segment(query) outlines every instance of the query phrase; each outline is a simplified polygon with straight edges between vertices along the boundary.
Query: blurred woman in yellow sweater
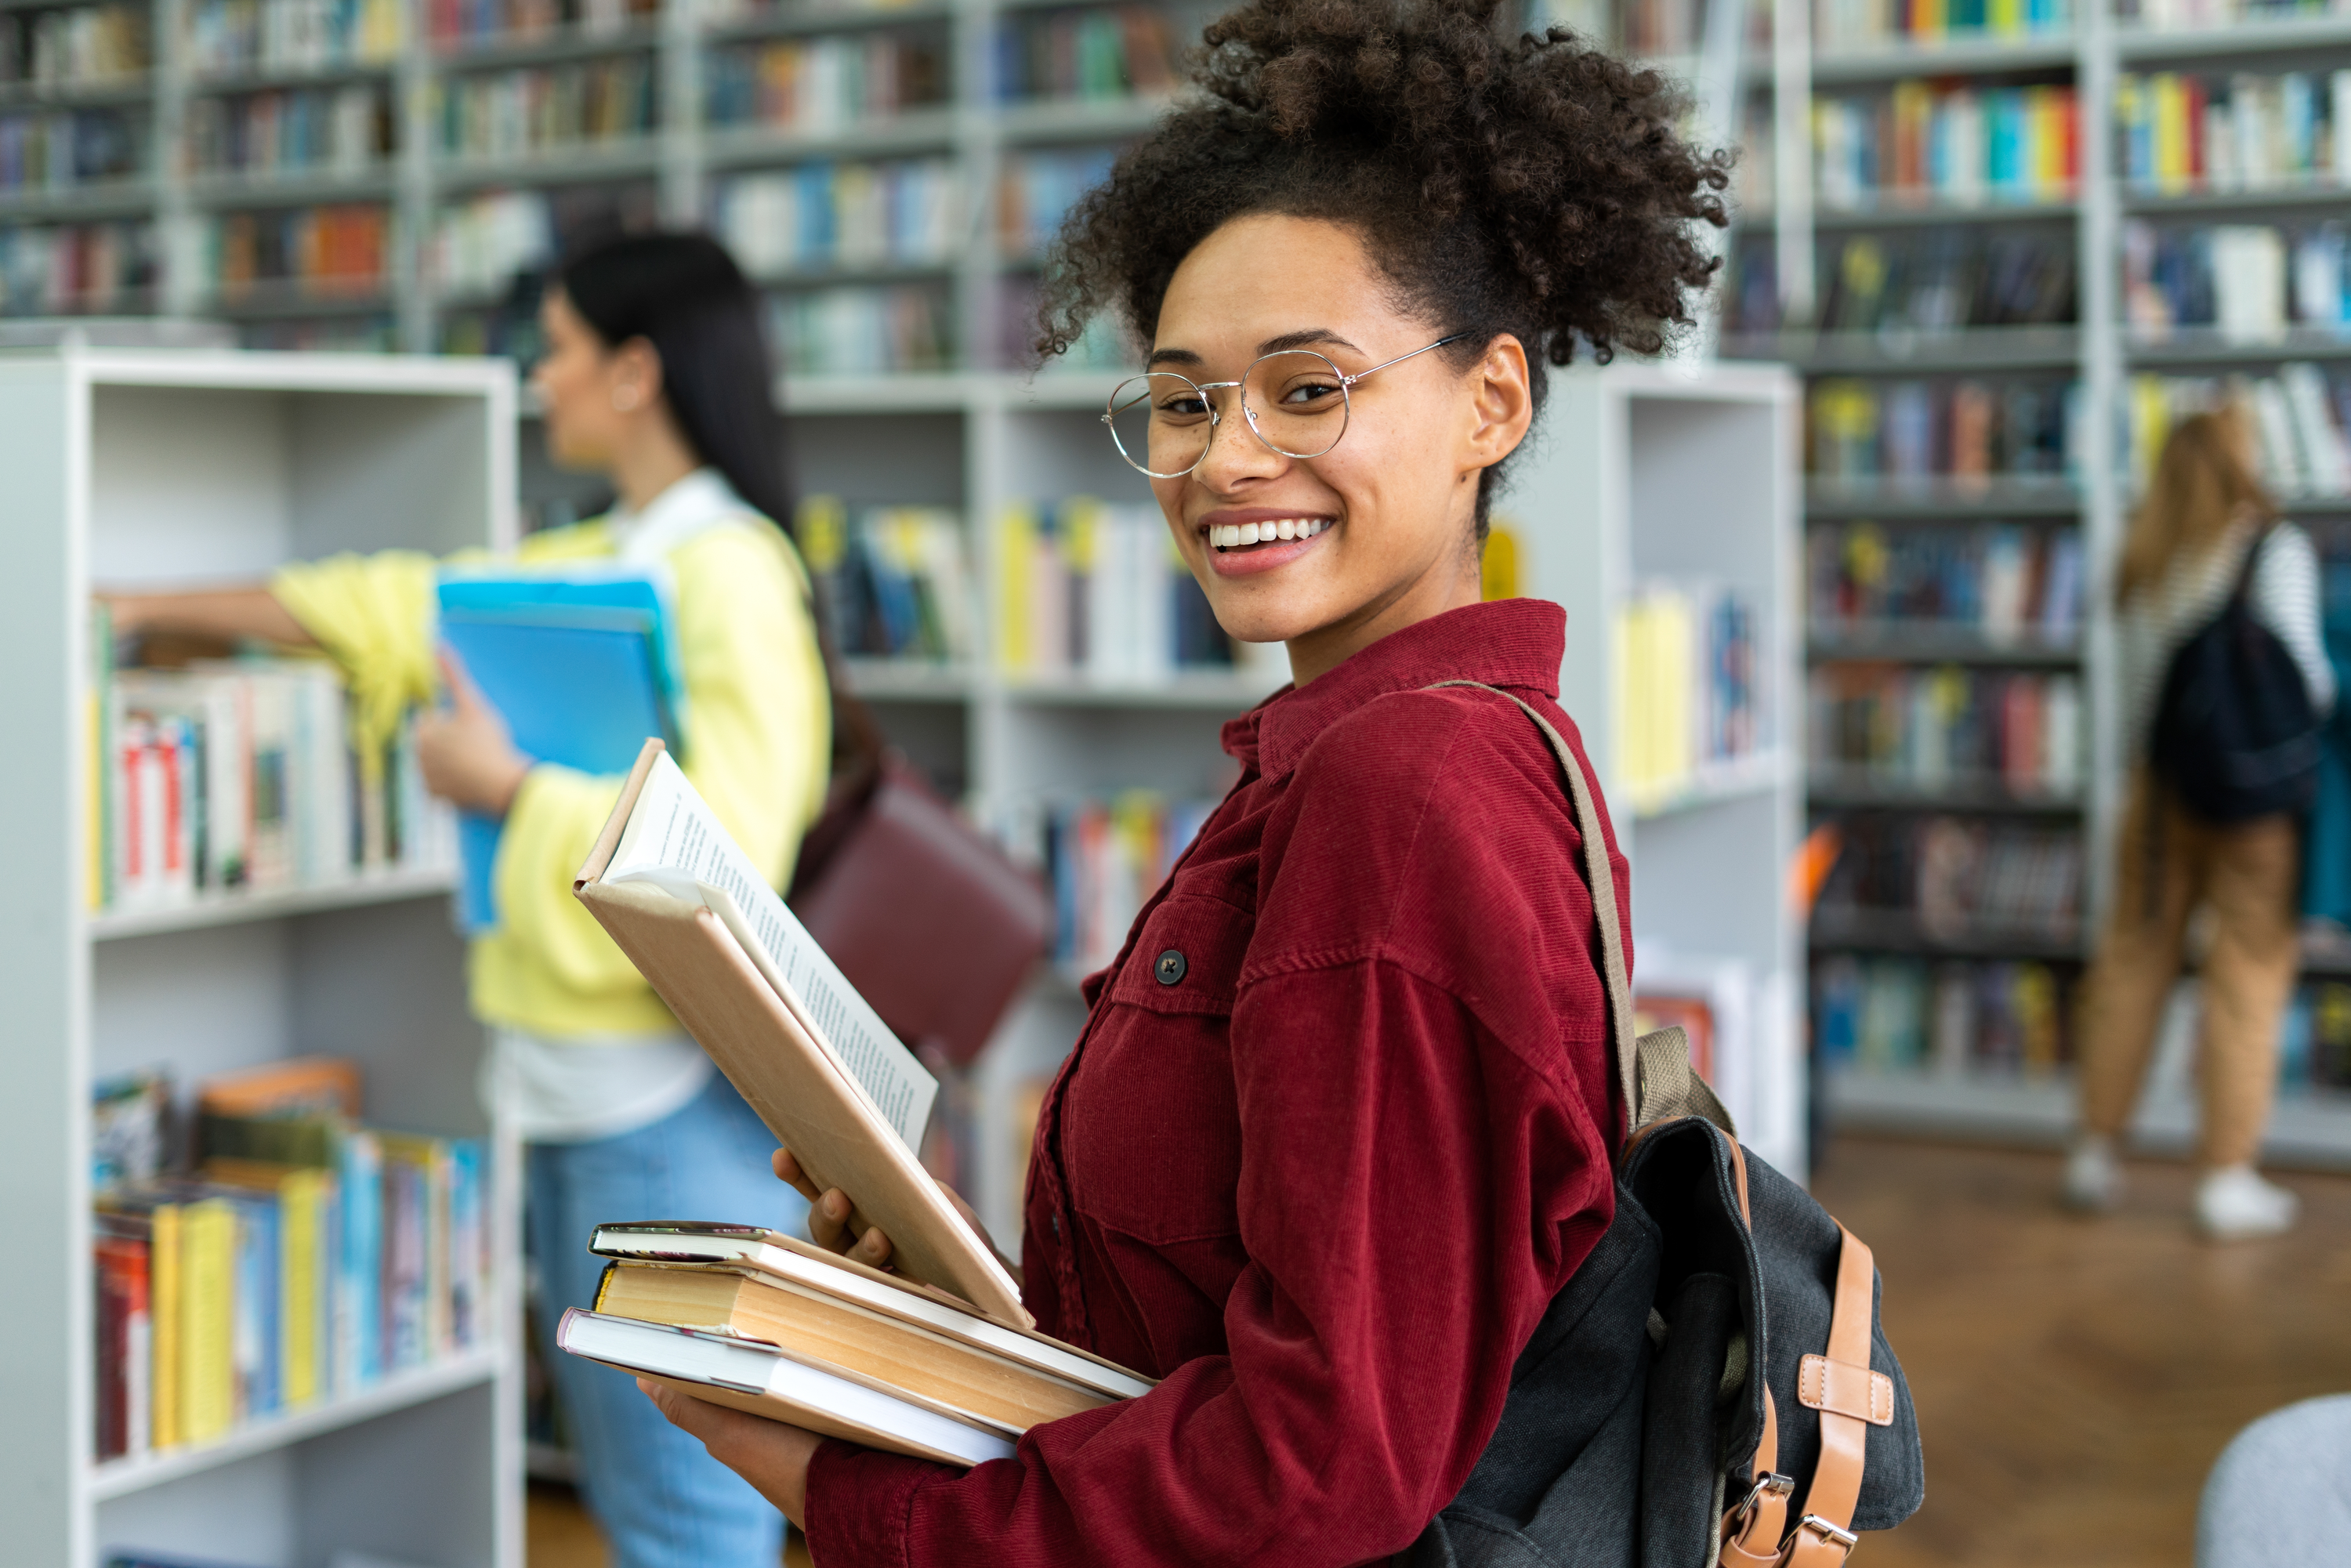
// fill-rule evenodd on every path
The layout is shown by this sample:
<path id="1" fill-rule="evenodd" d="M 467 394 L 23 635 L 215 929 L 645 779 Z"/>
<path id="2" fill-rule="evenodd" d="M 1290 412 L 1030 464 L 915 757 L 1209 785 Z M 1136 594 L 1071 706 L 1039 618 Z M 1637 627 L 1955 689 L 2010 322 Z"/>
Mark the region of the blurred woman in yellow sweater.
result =
<path id="1" fill-rule="evenodd" d="M 605 1220 L 672 1217 L 723 1218 L 798 1229 L 805 1220 L 768 1176 L 773 1140 L 570 893 L 572 876 L 611 810 L 621 781 L 535 761 L 516 749 L 505 721 L 436 651 L 434 617 L 438 561 L 396 550 L 286 567 L 264 588 L 116 599 L 115 625 L 123 632 L 166 630 L 320 646 L 341 665 L 362 716 L 427 706 L 415 738 L 423 778 L 435 795 L 503 822 L 493 880 L 500 924 L 471 943 L 470 1001 L 493 1033 L 489 1090 L 529 1142 L 528 1227 L 543 1330 L 569 1305 L 590 1305 L 599 1263 L 584 1250 L 590 1227 Z M 743 849 L 781 889 L 824 796 L 831 753 L 830 700 L 807 575 L 781 525 L 792 513 L 757 295 L 721 247 L 700 235 L 658 235 L 618 240 L 563 267 L 540 313 L 547 351 L 532 376 L 556 464 L 608 476 L 620 498 L 607 517 L 530 536 L 509 565 L 554 570 L 590 560 L 625 563 L 667 579 L 685 697 L 680 765 Z M 627 1378 L 559 1354 L 551 1360 L 589 1499 L 611 1545 L 614 1568 L 773 1568 L 780 1550 L 778 1515 L 638 1396 Z"/>

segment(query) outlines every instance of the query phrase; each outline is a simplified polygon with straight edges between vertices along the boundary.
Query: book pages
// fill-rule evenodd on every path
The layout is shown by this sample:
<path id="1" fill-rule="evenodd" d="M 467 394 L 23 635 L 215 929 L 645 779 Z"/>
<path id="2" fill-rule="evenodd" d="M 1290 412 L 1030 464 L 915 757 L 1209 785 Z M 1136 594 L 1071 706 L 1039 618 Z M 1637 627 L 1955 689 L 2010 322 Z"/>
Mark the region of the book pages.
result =
<path id="1" fill-rule="evenodd" d="M 863 999 L 726 832 L 674 762 L 664 752 L 653 763 L 602 878 L 607 883 L 640 880 L 715 913 L 810 1036 L 824 1045 L 910 1151 L 917 1147 L 937 1092 L 937 1082 Z"/>

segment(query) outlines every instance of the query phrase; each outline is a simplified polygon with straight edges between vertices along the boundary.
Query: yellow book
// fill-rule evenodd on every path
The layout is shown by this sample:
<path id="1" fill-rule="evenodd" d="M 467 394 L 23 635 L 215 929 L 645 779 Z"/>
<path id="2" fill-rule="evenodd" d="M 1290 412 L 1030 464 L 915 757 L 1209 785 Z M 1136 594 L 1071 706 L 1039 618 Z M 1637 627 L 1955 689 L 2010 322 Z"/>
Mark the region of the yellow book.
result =
<path id="1" fill-rule="evenodd" d="M 161 1451 L 183 1442 L 181 1414 L 182 1276 L 182 1209 L 177 1204 L 157 1204 L 151 1212 L 150 1306 L 151 1357 L 150 1401 L 152 1447 Z"/>
<path id="2" fill-rule="evenodd" d="M 1031 636 L 1031 623 L 1036 606 L 1031 602 L 1036 570 L 1038 520 L 1034 509 L 1024 503 L 1007 504 L 998 515 L 997 578 L 998 608 L 998 627 L 999 664 L 1007 671 L 1025 671 L 1037 661 Z"/>
<path id="3" fill-rule="evenodd" d="M 2027 31 L 2027 11 L 2023 0 L 1987 0 L 1986 12 L 1987 28 L 1992 36 L 2004 38 L 2022 37 Z"/>
<path id="4" fill-rule="evenodd" d="M 2158 190 L 2165 194 L 2179 194 L 2187 193 L 2192 179 L 2191 143 L 2189 119 L 2189 96 L 2184 79 L 2175 72 L 2156 73 L 2149 81 L 2154 152 L 2154 171 Z"/>
<path id="5" fill-rule="evenodd" d="M 2062 197 L 2065 186 L 2064 104 L 2061 89 L 2044 85 L 2027 89 L 2027 102 L 2032 157 L 2031 171 L 2032 188 L 2036 195 L 2048 200 Z"/>
<path id="6" fill-rule="evenodd" d="M 284 1404 L 290 1408 L 306 1406 L 320 1396 L 324 1381 L 320 1315 L 324 1265 L 324 1203 L 333 1186 L 332 1176 L 325 1170 L 298 1168 L 289 1172 L 279 1185 L 281 1385 Z"/>
<path id="7" fill-rule="evenodd" d="M 1924 42 L 1941 40 L 1948 32 L 1948 7 L 1945 0 L 1915 0 L 1911 12 L 1912 27 L 1911 36 L 1915 40 Z"/>
<path id="8" fill-rule="evenodd" d="M 235 1292 L 238 1222 L 235 1205 L 224 1198 L 210 1198 L 188 1205 L 183 1212 L 181 1301 L 180 1426 L 182 1439 L 193 1445 L 224 1436 L 234 1421 L 235 1406 Z"/>

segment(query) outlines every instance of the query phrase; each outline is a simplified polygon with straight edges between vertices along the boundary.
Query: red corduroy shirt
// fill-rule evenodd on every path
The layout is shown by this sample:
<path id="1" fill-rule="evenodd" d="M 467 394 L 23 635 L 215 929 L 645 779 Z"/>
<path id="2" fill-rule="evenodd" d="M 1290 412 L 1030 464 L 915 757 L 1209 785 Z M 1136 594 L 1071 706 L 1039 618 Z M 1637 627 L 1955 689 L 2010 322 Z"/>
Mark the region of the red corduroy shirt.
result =
<path id="1" fill-rule="evenodd" d="M 1457 1494 L 1499 1420 L 1515 1356 L 1613 1217 L 1612 1154 L 1620 1145 L 1598 938 L 1564 780 L 1539 730 L 1515 706 L 1489 694 L 1417 689 L 1460 677 L 1504 687 L 1532 703 L 1583 751 L 1556 698 L 1564 614 L 1548 601 L 1511 601 L 1460 609 L 1403 630 L 1225 727 L 1241 777 L 1138 918 L 1115 963 L 1088 981 L 1089 1021 L 1044 1103 L 1026 1195 L 1025 1300 L 1042 1330 L 1164 1381 L 1146 1396 L 1032 1428 L 1013 1458 L 966 1472 L 827 1442 L 808 1478 L 810 1545 L 822 1568 L 1359 1564 L 1399 1552 Z M 1610 832 L 1620 899 L 1628 881 Z"/>

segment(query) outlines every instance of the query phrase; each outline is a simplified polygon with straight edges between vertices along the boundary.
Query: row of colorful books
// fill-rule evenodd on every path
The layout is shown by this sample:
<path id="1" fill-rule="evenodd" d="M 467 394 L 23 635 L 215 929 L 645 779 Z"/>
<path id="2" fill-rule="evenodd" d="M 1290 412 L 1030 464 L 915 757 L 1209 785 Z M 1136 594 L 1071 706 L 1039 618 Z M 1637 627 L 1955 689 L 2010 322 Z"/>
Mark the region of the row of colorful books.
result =
<path id="1" fill-rule="evenodd" d="M 149 308 L 158 272 L 153 226 L 144 221 L 33 226 L 0 225 L 0 317 L 135 311 Z"/>
<path id="2" fill-rule="evenodd" d="M 805 497 L 796 513 L 795 535 L 826 609 L 837 649 L 846 655 L 946 663 L 967 662 L 977 651 L 973 624 L 977 605 L 961 518 L 950 509 L 910 506 L 848 507 L 837 496 Z"/>
<path id="3" fill-rule="evenodd" d="M 857 285 L 784 292 L 769 297 L 770 341 L 789 372 L 805 375 L 875 375 L 943 371 L 952 366 L 956 357 L 953 314 L 947 290 L 933 285 L 874 286 Z"/>
<path id="4" fill-rule="evenodd" d="M 2044 377 L 2014 377 L 1995 382 L 1972 377 L 1892 381 L 1830 377 L 1814 379 L 1808 392 L 1808 473 L 1829 481 L 1966 479 L 2053 476 L 2078 472 L 2083 440 L 2080 383 Z"/>
<path id="5" fill-rule="evenodd" d="M 1137 789 L 1113 794 L 1036 802 L 1016 831 L 1015 852 L 1040 864 L 1055 904 L 1052 960 L 1067 973 L 1081 975 L 1101 967 L 1113 959 L 1143 903 L 1161 885 L 1217 802 L 1212 799 L 1172 799 L 1159 792 Z"/>
<path id="6" fill-rule="evenodd" d="M 1620 781 L 1638 799 L 1673 790 L 1705 767 L 1750 756 L 1765 742 L 1755 612 L 1743 597 L 1718 583 L 1653 580 L 1640 584 L 1616 611 L 1614 629 L 1617 678 L 1615 753 Z"/>
<path id="7" fill-rule="evenodd" d="M 2172 425 L 2193 413 L 2233 402 L 2252 413 L 2262 479 L 2277 495 L 2290 499 L 2302 496 L 2340 497 L 2351 492 L 2351 374 L 2299 361 L 2281 366 L 2278 374 L 2252 377 L 2168 377 L 2147 373 L 2131 378 L 2125 426 L 2125 468 L 2143 489 Z"/>
<path id="8" fill-rule="evenodd" d="M 747 174 L 725 181 L 716 193 L 714 228 L 742 267 L 755 277 L 874 267 L 941 265 L 955 257 L 962 243 L 961 183 L 953 160 L 935 157 L 877 162 L 810 162 L 787 171 Z"/>
<path id="9" fill-rule="evenodd" d="M 0 115 L 0 192 L 64 189 L 130 178 L 141 172 L 146 162 L 147 128 L 144 115 L 110 109 L 101 109 Z"/>
<path id="10" fill-rule="evenodd" d="M 425 869 L 454 864 L 454 827 L 446 807 L 429 800 L 405 735 L 371 766 L 352 752 L 346 693 L 331 665 L 318 660 L 203 662 L 179 670 L 122 669 L 103 674 L 92 794 L 94 907 L 139 907 L 189 903 L 207 894 L 329 884 L 377 868 Z"/>
<path id="11" fill-rule="evenodd" d="M 1813 8 L 1813 44 L 1823 50 L 1864 50 L 1898 44 L 1927 47 L 1977 38 L 2020 41 L 2036 37 L 2064 35 L 2074 26 L 2072 0 L 1821 0 Z"/>
<path id="12" fill-rule="evenodd" d="M 2344 0 L 2116 0 L 2116 16 L 2149 32 L 2176 33 L 2210 30 L 2247 24 L 2315 16 L 2351 15 L 2351 4 Z"/>
<path id="13" fill-rule="evenodd" d="M 1823 208 L 1849 211 L 1936 202 L 1962 206 L 1988 203 L 2051 203 L 2070 198 L 2081 175 L 2078 103 L 2071 85 L 1985 88 L 1920 78 L 1899 81 L 1885 96 L 1823 96 L 1814 99 L 1813 116 L 1816 192 Z"/>
<path id="14" fill-rule="evenodd" d="M 2351 68 L 2327 73 L 2297 71 L 2268 76 L 2240 72 L 2225 78 L 2184 72 L 2122 73 L 2116 84 L 2117 161 L 2122 177 L 2145 193 L 2164 194 L 2270 189 L 2308 183 L 2340 183 L 2351 177 Z"/>
<path id="15" fill-rule="evenodd" d="M 0 85 L 25 85 L 45 88 L 95 86 L 131 79 L 148 70 L 152 56 L 148 7 L 140 5 L 111 4 L 57 9 L 11 8 L 0 12 Z"/>
<path id="16" fill-rule="evenodd" d="M 2078 676 L 2070 674 L 1997 673 L 1950 665 L 1922 667 L 1839 662 L 1818 665 L 1808 674 L 1808 762 L 1816 781 L 1864 781 L 1928 793 L 1971 786 L 1996 788 L 2019 796 L 2071 799 L 2080 789 L 2084 769 L 2083 702 Z"/>
<path id="17" fill-rule="evenodd" d="M 997 602 L 994 622 L 998 667 L 1011 673 L 1082 672 L 1102 680 L 1150 682 L 1185 666 L 1226 666 L 1234 663 L 1234 644 L 1218 626 L 1196 581 L 1176 553 L 1156 505 L 1114 506 L 1081 496 L 1051 506 L 1010 503 L 996 517 Z"/>
<path id="18" fill-rule="evenodd" d="M 552 204 L 546 193 L 538 191 L 498 191 L 484 193 L 444 206 L 438 214 L 425 260 L 426 274 L 444 290 L 468 297 L 494 297 L 505 293 L 517 275 L 543 267 L 556 256 L 559 247 Z"/>
<path id="19" fill-rule="evenodd" d="M 948 94 L 948 62 L 944 35 L 878 32 L 776 41 L 716 50 L 708 63 L 705 106 L 709 123 L 718 126 L 759 126 L 797 132 L 825 131 L 943 102 Z"/>
<path id="20" fill-rule="evenodd" d="M 567 34 L 605 38 L 654 24 L 661 9 L 660 0 L 427 0 L 425 23 L 428 37 L 441 49 L 461 49 L 469 46 L 547 40 Z"/>
<path id="21" fill-rule="evenodd" d="M 2125 225 L 2123 253 L 2124 305 L 2134 338 L 2142 342 L 2161 343 L 2181 328 L 2210 329 L 2229 342 L 2253 344 L 2278 340 L 2294 328 L 2351 335 L 2351 254 L 2343 223 L 2334 220 L 2282 227 L 2261 225 L 2160 225 L 2135 218 Z"/>
<path id="22" fill-rule="evenodd" d="M 369 297 L 387 285 L 392 214 L 385 204 L 341 204 L 209 215 L 198 222 L 194 252 L 199 277 L 211 295 L 232 305 L 283 287 L 316 298 Z"/>
<path id="23" fill-rule="evenodd" d="M 408 35 L 408 5 L 405 0 L 194 0 L 187 14 L 187 61 L 197 79 L 261 73 L 322 69 L 351 64 L 390 64 L 397 59 Z"/>
<path id="24" fill-rule="evenodd" d="M 353 1395 L 395 1373 L 418 1368 L 488 1341 L 493 1247 L 486 1149 L 481 1142 L 371 1129 L 359 1124 L 357 1068 L 330 1059 L 298 1059 L 201 1085 L 188 1167 L 161 1158 L 148 1170 L 101 1166 L 94 1222 L 96 1457 L 104 1459 L 206 1444 L 255 1419 Z M 169 1080 L 150 1074 L 99 1085 L 95 1119 L 99 1150 L 110 1145 L 109 1122 L 169 1114 Z"/>
<path id="25" fill-rule="evenodd" d="M 256 92 L 243 96 L 202 96 L 188 105 L 183 153 L 191 171 L 200 173 L 268 174 L 295 170 L 322 170 L 347 176 L 360 174 L 392 156 L 396 139 L 391 91 L 382 84 L 357 83 L 337 88 Z"/>
<path id="26" fill-rule="evenodd" d="M 1005 160 L 998 188 L 997 228 L 1002 254 L 1011 257 L 1040 256 L 1058 232 L 1066 214 L 1080 197 L 1106 180 L 1117 153 L 1113 148 L 1091 147 L 1072 150 L 1047 150 L 1016 154 Z"/>
<path id="27" fill-rule="evenodd" d="M 1840 850 L 1814 910 L 1814 936 L 1845 930 L 1871 935 L 1889 925 L 1886 915 L 1908 919 L 1928 939 L 1949 943 L 1989 937 L 2067 943 L 2079 939 L 2083 885 L 2083 835 L 2075 829 L 1991 824 L 1980 819 L 1941 814 L 1921 817 L 1874 813 L 1851 816 L 1839 825 Z"/>
<path id="28" fill-rule="evenodd" d="M 1016 14 L 1000 26 L 996 40 L 994 93 L 1001 100 L 1057 99 L 1109 100 L 1163 94 L 1175 88 L 1177 43 L 1169 17 L 1156 6 L 1131 5 Z"/>
<path id="29" fill-rule="evenodd" d="M 433 112 L 438 147 L 452 156 L 477 159 L 517 157 L 541 151 L 651 135 L 658 127 L 657 73 L 651 57 L 634 55 L 576 64 L 469 74 L 441 83 Z"/>
<path id="30" fill-rule="evenodd" d="M 1975 962 L 1837 954 L 1821 957 L 1814 966 L 1812 985 L 1814 1038 L 1827 1067 L 1889 1076 L 1925 1073 L 1954 1079 L 1980 1076 L 2047 1077 L 2073 1059 L 2074 1001 L 2079 977 L 2038 961 Z"/>
<path id="31" fill-rule="evenodd" d="M 1651 59 L 1684 57 L 1698 51 L 1702 42 L 1705 6 L 1702 0 L 1607 0 L 1563 5 L 1555 0 L 1546 7 L 1550 20 L 1608 43 L 1624 53 Z M 1769 48 L 1767 16 L 1759 9 L 1747 12 L 1748 47 Z"/>
<path id="32" fill-rule="evenodd" d="M 2077 320 L 2076 248 L 2070 235 L 1940 228 L 1907 235 L 1855 235 L 1823 248 L 1819 280 L 1820 326 L 1830 331 L 1940 333 L 1976 328 L 2052 326 Z"/>
<path id="33" fill-rule="evenodd" d="M 1996 645 L 2032 640 L 2060 645 L 2072 643 L 2081 623 L 2085 578 L 2081 536 L 2075 528 L 2036 528 L 2005 523 L 1933 524 L 1889 528 L 1872 520 L 1815 525 L 1806 535 L 1808 621 L 1816 642 L 1883 640 L 1907 628 L 1971 631 Z"/>

